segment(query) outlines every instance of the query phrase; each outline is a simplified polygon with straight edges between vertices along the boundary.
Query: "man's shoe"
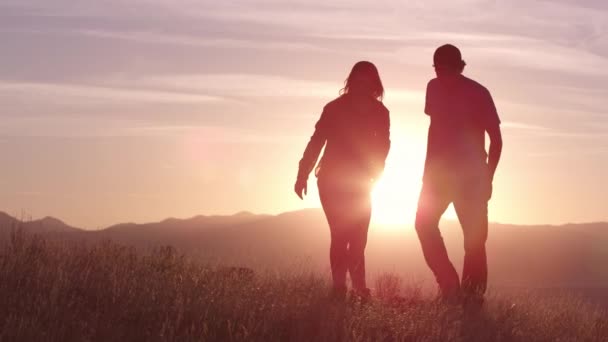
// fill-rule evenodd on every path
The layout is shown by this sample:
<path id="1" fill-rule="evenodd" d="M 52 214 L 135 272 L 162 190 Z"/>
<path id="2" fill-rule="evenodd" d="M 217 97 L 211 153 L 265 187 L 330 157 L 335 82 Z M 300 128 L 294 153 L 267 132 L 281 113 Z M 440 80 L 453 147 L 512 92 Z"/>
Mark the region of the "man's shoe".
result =
<path id="1" fill-rule="evenodd" d="M 363 289 L 354 289 L 351 291 L 350 298 L 354 303 L 365 304 L 369 303 L 370 302 L 372 297 L 371 295 L 371 291 L 368 287 Z"/>
<path id="2" fill-rule="evenodd" d="M 463 297 L 463 308 L 465 313 L 471 314 L 475 314 L 480 312 L 483 308 L 485 301 L 485 297 L 481 294 L 468 294 Z"/>
<path id="3" fill-rule="evenodd" d="M 450 289 L 440 289 L 440 292 L 437 298 L 437 302 L 448 305 L 459 305 L 462 303 L 462 299 L 463 299 L 461 291 L 459 287 L 454 287 Z"/>
<path id="4" fill-rule="evenodd" d="M 338 302 L 342 302 L 345 301 L 347 293 L 347 289 L 345 285 L 344 287 L 334 287 L 330 290 L 329 295 L 330 300 Z"/>

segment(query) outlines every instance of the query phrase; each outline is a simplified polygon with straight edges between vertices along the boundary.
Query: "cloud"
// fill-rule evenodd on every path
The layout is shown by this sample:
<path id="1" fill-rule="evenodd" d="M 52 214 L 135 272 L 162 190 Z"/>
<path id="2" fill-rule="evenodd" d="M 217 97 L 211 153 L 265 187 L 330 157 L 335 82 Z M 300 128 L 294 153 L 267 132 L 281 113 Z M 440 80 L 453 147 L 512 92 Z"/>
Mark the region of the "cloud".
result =
<path id="1" fill-rule="evenodd" d="M 193 92 L 177 92 L 145 89 L 109 87 L 90 85 L 62 83 L 44 83 L 0 81 L 0 90 L 7 94 L 19 95 L 39 100 L 43 98 L 54 100 L 60 99 L 64 102 L 68 102 L 72 100 L 84 100 L 111 101 L 122 102 L 127 101 L 131 102 L 162 103 L 186 103 L 191 104 L 224 101 L 221 97 L 202 94 L 198 94 Z"/>
<path id="2" fill-rule="evenodd" d="M 608 155 L 608 148 L 604 149 L 591 148 L 582 150 L 575 148 L 570 148 L 568 149 L 564 149 L 557 151 L 528 152 L 525 154 L 529 157 L 539 158 L 569 158 L 573 156 L 573 155 L 581 157 L 598 157 L 602 158 Z"/>
<path id="3" fill-rule="evenodd" d="M 153 126 L 142 126 L 125 129 L 124 133 L 128 135 L 143 136 L 170 136 L 184 138 L 188 145 L 194 148 L 197 146 L 207 146 L 211 144 L 240 143 L 276 143 L 290 141 L 300 141 L 302 137 L 294 135 L 280 133 L 270 134 L 264 134 L 254 129 L 250 129 L 227 126 L 210 126 L 212 125 L 188 126 L 157 125 Z"/>
<path id="4" fill-rule="evenodd" d="M 525 130 L 542 131 L 546 131 L 550 130 L 550 128 L 542 126 L 519 122 L 506 121 L 501 123 L 501 127 L 503 128 L 512 129 Z"/>
<path id="5" fill-rule="evenodd" d="M 405 80 L 387 88 L 387 101 L 420 102 L 424 94 L 414 87 L 422 76 L 421 66 L 430 67 L 430 57 L 437 44 L 449 41 L 462 46 L 465 57 L 472 65 L 495 71 L 498 84 L 522 83 L 512 78 L 512 71 L 524 73 L 528 79 L 538 77 L 534 85 L 526 84 L 521 87 L 540 94 L 525 101 L 515 95 L 509 101 L 534 102 L 535 110 L 540 112 L 582 109 L 587 116 L 606 106 L 605 97 L 566 91 L 553 102 L 555 91 L 540 88 L 548 84 L 604 84 L 608 71 L 608 59 L 601 53 L 608 16 L 605 5 L 595 1 L 582 4 L 572 1 L 546 2 L 470 0 L 462 2 L 428 1 L 398 2 L 384 0 L 374 3 L 363 1 L 280 1 L 276 0 L 216 2 L 185 0 L 111 0 L 107 2 L 59 0 L 51 4 L 41 0 L 6 0 L 2 6 L 0 30 L 8 36 L 14 31 L 24 34 L 10 46 L 28 46 L 28 37 L 38 36 L 35 42 L 53 41 L 53 49 L 66 50 L 66 59 L 59 55 L 57 59 L 80 63 L 74 56 L 83 55 L 81 68 L 62 66 L 67 72 L 66 80 L 37 80 L 38 75 L 28 73 L 28 68 L 9 68 L 13 80 L 0 83 L 0 88 L 8 94 L 31 98 L 36 102 L 62 101 L 95 105 L 101 103 L 180 104 L 194 108 L 200 104 L 221 106 L 245 99 L 268 101 L 291 98 L 308 99 L 328 99 L 337 95 L 342 79 L 327 71 L 342 62 L 362 56 L 376 59 L 391 80 L 401 67 Z M 119 58 L 114 60 L 73 44 L 74 35 L 79 37 L 78 43 L 107 51 L 120 42 Z M 22 65 L 35 63 L 18 49 L 23 57 Z M 104 69 L 98 73 L 91 69 L 104 64 Z M 44 43 L 41 48 L 32 46 L 36 52 L 44 52 Z M 23 70 L 23 80 L 19 80 L 19 70 Z M 276 102 L 263 102 L 268 106 L 274 106 Z M 510 129 L 525 129 L 520 125 Z"/>
<path id="6" fill-rule="evenodd" d="M 505 44 L 501 46 L 469 47 L 467 54 L 476 56 L 478 60 L 491 59 L 494 64 L 499 65 L 509 65 L 517 67 L 522 67 L 534 70 L 549 70 L 560 71 L 566 73 L 573 73 L 584 74 L 595 77 L 608 75 L 608 59 L 573 47 L 565 47 L 540 41 L 523 40 L 517 43 L 509 45 Z"/>
<path id="7" fill-rule="evenodd" d="M 0 33 L 21 33 L 33 35 L 54 36 L 82 36 L 96 39 L 115 40 L 146 44 L 184 46 L 206 48 L 231 48 L 254 49 L 271 49 L 290 50 L 327 51 L 331 49 L 304 42 L 295 42 L 287 40 L 275 40 L 265 41 L 243 38 L 200 37 L 200 35 L 156 32 L 152 31 L 129 31 L 107 30 L 83 29 L 30 29 L 0 28 Z"/>
<path id="8" fill-rule="evenodd" d="M 418 57 L 419 53 L 446 41 L 457 42 L 465 47 L 467 55 L 496 64 L 540 70 L 582 73 L 589 75 L 605 75 L 607 50 L 606 43 L 606 25 L 608 13 L 602 5 L 596 2 L 591 6 L 565 1 L 555 4 L 517 0 L 508 3 L 485 0 L 460 1 L 454 4 L 438 1 L 397 3 L 386 0 L 373 4 L 363 1 L 342 1 L 329 4 L 319 1 L 249 1 L 213 2 L 182 0 L 125 1 L 115 0 L 101 4 L 93 1 L 76 1 L 60 0 L 51 6 L 46 1 L 29 1 L 20 5 L 38 9 L 34 12 L 23 10 L 22 16 L 29 19 L 0 25 L 4 31 L 19 30 L 33 34 L 80 35 L 95 39 L 118 40 L 135 43 L 187 46 L 205 49 L 222 48 L 264 50 L 335 52 L 359 54 L 363 52 L 380 55 L 394 52 L 398 60 L 428 64 L 427 58 Z M 36 16 L 62 13 L 77 18 L 107 18 L 102 20 L 81 20 L 67 19 L 62 22 L 43 20 L 40 24 Z"/>
<path id="9" fill-rule="evenodd" d="M 297 79 L 279 76 L 248 74 L 205 74 L 203 75 L 174 75 L 152 76 L 141 80 L 142 83 L 150 86 L 163 87 L 191 92 L 205 91 L 223 94 L 225 96 L 231 95 L 243 97 L 330 97 L 337 94 L 342 85 L 338 82 L 327 82 Z"/>

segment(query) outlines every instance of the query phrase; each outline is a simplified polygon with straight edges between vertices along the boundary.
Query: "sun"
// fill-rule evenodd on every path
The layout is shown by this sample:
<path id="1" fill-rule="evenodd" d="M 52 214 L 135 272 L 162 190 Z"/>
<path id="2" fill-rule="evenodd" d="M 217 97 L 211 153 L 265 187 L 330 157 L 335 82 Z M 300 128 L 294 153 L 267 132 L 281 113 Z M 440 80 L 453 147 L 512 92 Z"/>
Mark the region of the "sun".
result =
<path id="1" fill-rule="evenodd" d="M 387 229 L 403 229 L 404 226 L 413 228 L 416 212 L 418 199 L 422 185 L 422 178 L 425 156 L 424 137 L 413 134 L 403 134 L 401 139 L 395 139 L 388 157 L 384 173 L 375 185 L 372 194 L 372 224 Z M 456 216 L 451 206 L 442 217 L 455 220 Z"/>
<path id="2" fill-rule="evenodd" d="M 424 161 L 424 156 L 419 149 L 415 149 L 412 143 L 409 149 L 404 146 L 392 149 L 383 174 L 372 190 L 372 216 L 371 223 L 386 229 L 401 229 L 405 226 L 414 227 L 418 199 L 422 185 L 422 177 Z M 442 216 L 443 219 L 456 220 L 457 216 L 451 205 Z"/>
<path id="3" fill-rule="evenodd" d="M 421 151 L 412 144 L 408 144 L 404 141 L 405 144 L 394 144 L 386 164 L 385 170 L 382 176 L 375 185 L 372 194 L 372 203 L 373 207 L 372 216 L 372 224 L 380 225 L 387 228 L 394 227 L 413 226 L 416 212 L 418 198 L 422 182 L 422 175 L 424 159 L 423 150 Z"/>
<path id="4" fill-rule="evenodd" d="M 413 178 L 414 175 L 399 167 L 388 168 L 380 179 L 376 184 L 372 192 L 372 202 L 373 206 L 372 217 L 372 223 L 388 227 L 408 225 L 413 225 L 416 211 L 418 195 L 421 185 L 419 179 Z"/>

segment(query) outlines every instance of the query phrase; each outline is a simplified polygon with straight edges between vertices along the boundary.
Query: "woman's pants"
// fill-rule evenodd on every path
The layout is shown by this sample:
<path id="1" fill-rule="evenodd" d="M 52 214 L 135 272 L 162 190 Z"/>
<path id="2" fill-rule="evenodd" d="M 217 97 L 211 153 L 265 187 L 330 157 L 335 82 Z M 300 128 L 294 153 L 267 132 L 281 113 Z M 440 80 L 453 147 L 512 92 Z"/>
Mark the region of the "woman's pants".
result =
<path id="1" fill-rule="evenodd" d="M 346 273 L 350 273 L 352 285 L 356 291 L 367 291 L 365 275 L 365 258 L 364 253 L 367 241 L 367 236 L 371 213 L 371 184 L 367 181 L 353 182 L 349 184 L 345 184 L 344 180 L 340 181 L 320 177 L 318 181 L 320 200 L 330 228 L 331 235 L 330 256 L 330 262 L 334 288 L 341 289 L 346 288 Z"/>

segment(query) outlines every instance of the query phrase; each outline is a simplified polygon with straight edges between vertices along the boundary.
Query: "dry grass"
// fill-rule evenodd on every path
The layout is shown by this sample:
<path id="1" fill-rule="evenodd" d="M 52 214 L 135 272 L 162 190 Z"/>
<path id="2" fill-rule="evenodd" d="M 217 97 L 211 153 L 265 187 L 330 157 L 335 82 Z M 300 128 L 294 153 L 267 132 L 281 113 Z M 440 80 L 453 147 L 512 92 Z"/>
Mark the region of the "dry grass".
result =
<path id="1" fill-rule="evenodd" d="M 460 307 L 438 304 L 422 296 L 418 288 L 409 288 L 393 275 L 383 275 L 376 280 L 376 298 L 370 304 L 338 303 L 327 300 L 327 279 L 316 274 L 267 274 L 251 277 L 247 274 L 209 268 L 180 256 L 170 247 L 161 248 L 148 255 L 140 255 L 132 248 L 108 242 L 92 246 L 53 243 L 17 232 L 11 236 L 11 241 L 0 253 L 0 341 L 338 341 L 608 341 L 608 314 L 573 298 L 543 300 L 530 296 L 507 297 L 494 295 L 490 297 L 484 310 L 476 315 L 465 314 Z"/>

